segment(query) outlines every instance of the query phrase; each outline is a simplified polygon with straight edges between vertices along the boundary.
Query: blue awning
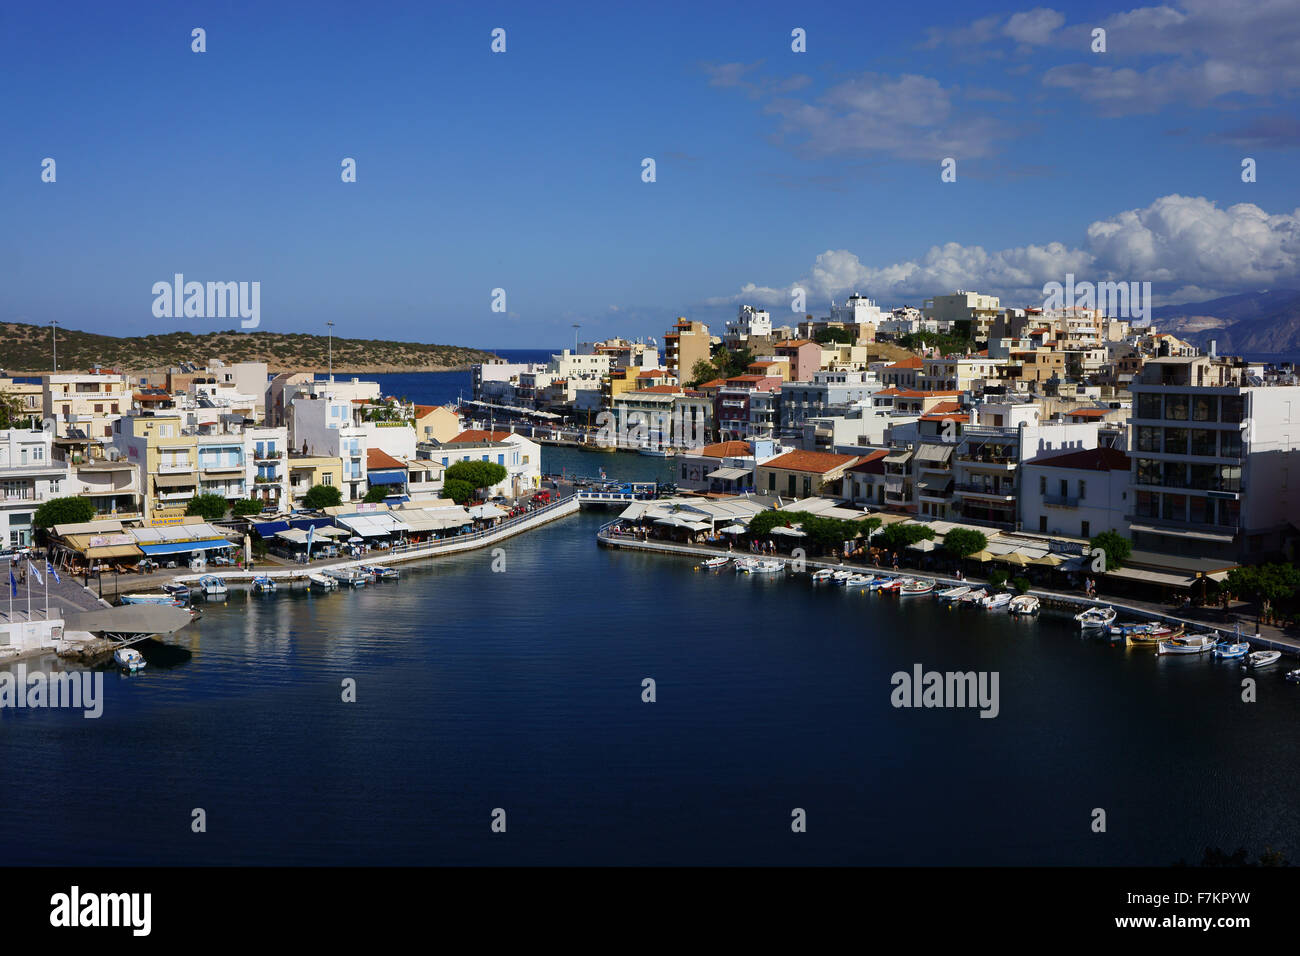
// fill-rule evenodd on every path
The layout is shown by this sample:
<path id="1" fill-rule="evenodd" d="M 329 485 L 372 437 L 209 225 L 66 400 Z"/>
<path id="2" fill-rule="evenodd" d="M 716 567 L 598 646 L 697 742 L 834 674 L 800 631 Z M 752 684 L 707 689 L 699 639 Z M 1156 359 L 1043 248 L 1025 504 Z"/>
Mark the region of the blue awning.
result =
<path id="1" fill-rule="evenodd" d="M 296 518 L 288 522 L 288 526 L 306 531 L 311 528 L 329 527 L 333 525 L 333 520 L 326 517 L 316 517 L 312 518 Z"/>
<path id="2" fill-rule="evenodd" d="M 381 471 L 372 470 L 367 473 L 368 482 L 372 485 L 381 485 L 404 484 L 406 481 L 406 472 L 397 470 Z"/>
<path id="3" fill-rule="evenodd" d="M 281 531 L 287 530 L 290 526 L 289 522 L 285 521 L 273 521 L 269 522 L 254 523 L 254 528 L 259 535 L 263 538 L 269 538 Z"/>
<path id="4" fill-rule="evenodd" d="M 196 551 L 237 547 L 233 543 L 225 539 L 207 539 L 189 542 L 170 542 L 154 544 L 139 544 L 140 549 L 148 556 L 185 553 Z"/>

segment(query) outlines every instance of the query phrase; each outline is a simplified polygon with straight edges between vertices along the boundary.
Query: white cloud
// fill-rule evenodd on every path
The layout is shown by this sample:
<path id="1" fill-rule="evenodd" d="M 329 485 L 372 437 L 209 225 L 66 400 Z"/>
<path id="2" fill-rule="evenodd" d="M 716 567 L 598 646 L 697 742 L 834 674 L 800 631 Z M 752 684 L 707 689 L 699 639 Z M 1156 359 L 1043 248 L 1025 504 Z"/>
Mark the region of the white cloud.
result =
<path id="1" fill-rule="evenodd" d="M 747 302 L 788 308 L 793 287 L 806 289 L 809 307 L 856 291 L 884 302 L 917 302 L 923 298 L 964 288 L 1000 295 L 1009 303 L 1031 302 L 1041 297 L 1042 285 L 1073 273 L 1078 281 L 1149 281 L 1173 288 L 1164 294 L 1169 301 L 1191 301 L 1180 296 L 1196 288 L 1237 291 L 1289 284 L 1300 278 L 1300 211 L 1271 215 L 1253 204 L 1243 203 L 1221 208 L 1207 198 L 1176 195 L 1161 197 L 1143 209 L 1128 210 L 1088 225 L 1082 247 L 1072 247 L 1060 242 L 990 251 L 953 242 L 932 247 L 918 259 L 872 268 L 849 250 L 828 250 L 818 255 L 810 268 L 796 280 L 780 287 L 748 284 L 735 294 L 707 299 L 706 305 L 717 306 Z"/>
<path id="2" fill-rule="evenodd" d="M 1032 45 L 1041 45 L 1049 42 L 1053 33 L 1065 23 L 1065 15 L 1049 8 L 1036 8 L 1030 11 L 1017 13 L 1011 16 L 1003 27 L 1002 33 L 1021 43 Z"/>

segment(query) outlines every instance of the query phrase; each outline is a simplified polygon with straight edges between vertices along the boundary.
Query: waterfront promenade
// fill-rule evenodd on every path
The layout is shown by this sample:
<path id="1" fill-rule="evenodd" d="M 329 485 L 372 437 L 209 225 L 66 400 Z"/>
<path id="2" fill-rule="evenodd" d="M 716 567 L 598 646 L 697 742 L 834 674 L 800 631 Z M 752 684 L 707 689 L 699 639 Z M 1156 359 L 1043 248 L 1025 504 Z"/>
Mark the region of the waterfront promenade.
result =
<path id="1" fill-rule="evenodd" d="M 1207 616 L 1201 608 L 1173 609 L 1165 605 L 1128 598 L 1120 600 L 1090 599 L 1082 595 L 1048 589 L 1034 588 L 1026 592 L 1039 598 L 1044 607 L 1073 614 L 1088 607 L 1114 607 L 1117 612 L 1203 630 L 1218 630 L 1226 636 L 1240 623 L 1242 637 L 1258 645 L 1283 651 L 1287 654 L 1300 656 L 1300 637 L 1272 626 L 1262 626 L 1257 636 L 1253 618 L 1222 612 Z M 741 557 L 761 557 L 744 550 L 734 550 L 708 545 L 679 543 L 657 539 L 644 540 L 634 535 L 613 531 L 613 521 L 597 531 L 597 543 L 604 547 L 706 559 L 720 556 Z M 945 575 L 902 568 L 895 570 L 836 560 L 807 558 L 802 560 L 805 569 L 848 569 L 890 578 L 917 577 L 935 581 L 937 586 L 952 587 L 961 585 L 986 586 L 988 580 L 970 575 L 960 579 Z M 790 566 L 796 561 L 788 556 L 777 554 L 760 556 Z"/>

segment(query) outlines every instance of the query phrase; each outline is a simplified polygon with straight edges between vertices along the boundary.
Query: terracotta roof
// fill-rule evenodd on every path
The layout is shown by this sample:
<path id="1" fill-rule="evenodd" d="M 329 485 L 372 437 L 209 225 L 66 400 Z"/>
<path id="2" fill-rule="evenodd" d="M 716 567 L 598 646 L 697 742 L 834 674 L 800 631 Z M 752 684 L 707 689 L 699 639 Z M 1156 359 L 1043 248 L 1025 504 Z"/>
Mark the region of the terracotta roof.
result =
<path id="1" fill-rule="evenodd" d="M 713 458 L 744 457 L 752 454 L 749 444 L 743 441 L 733 440 L 703 446 L 695 454 Z"/>
<path id="2" fill-rule="evenodd" d="M 413 406 L 416 417 L 422 417 L 436 410 L 438 406 L 417 404 Z"/>
<path id="3" fill-rule="evenodd" d="M 638 373 L 637 378 L 654 378 L 666 376 L 670 374 L 667 370 L 655 369 L 649 369 Z"/>
<path id="4" fill-rule="evenodd" d="M 702 383 L 696 387 L 701 388 L 715 388 L 724 386 L 727 380 L 723 378 L 718 378 Z"/>
<path id="5" fill-rule="evenodd" d="M 654 393 L 658 394 L 669 393 L 677 393 L 681 391 L 680 387 L 676 385 L 666 385 L 661 385 L 647 386 L 623 393 L 624 395 L 642 393 Z"/>
<path id="6" fill-rule="evenodd" d="M 928 413 L 920 417 L 920 421 L 954 421 L 968 423 L 970 418 L 969 414 L 930 414 Z"/>
<path id="7" fill-rule="evenodd" d="M 1110 410 L 1099 408 L 1086 408 L 1065 412 L 1067 417 L 1075 417 L 1098 418 L 1104 416 Z"/>
<path id="8" fill-rule="evenodd" d="M 768 376 L 754 375 L 741 375 L 739 376 L 734 376 L 726 380 L 727 383 L 738 382 L 758 382 L 764 380 Z"/>
<path id="9" fill-rule="evenodd" d="M 490 441 L 497 442 L 506 440 L 512 433 L 505 431 L 470 430 L 466 430 L 449 440 L 448 444 L 469 443 L 476 443 Z"/>
<path id="10" fill-rule="evenodd" d="M 960 396 L 961 391 L 936 391 L 914 390 L 900 390 L 898 394 L 905 397 L 914 398 Z"/>
<path id="11" fill-rule="evenodd" d="M 1128 455 L 1114 448 L 1102 448 L 1083 450 L 1047 457 L 1041 457 L 1025 463 L 1030 465 L 1094 471 L 1122 471 L 1126 472 L 1130 470 L 1130 459 Z"/>
<path id="12" fill-rule="evenodd" d="M 795 339 L 778 343 L 773 347 L 778 348 L 787 348 L 800 347 L 812 344 L 818 344 L 811 340 L 805 339 Z"/>
<path id="13" fill-rule="evenodd" d="M 378 470 L 405 469 L 406 465 L 379 449 L 369 448 L 367 452 L 367 470 Z"/>
<path id="14" fill-rule="evenodd" d="M 918 356 L 914 356 L 886 366 L 886 370 L 891 369 L 919 369 L 923 367 L 923 359 Z"/>
<path id="15" fill-rule="evenodd" d="M 867 455 L 862 457 L 859 463 L 849 468 L 848 471 L 863 474 L 884 474 L 884 458 L 890 454 L 890 449 L 882 449 L 873 451 Z"/>
<path id="16" fill-rule="evenodd" d="M 950 401 L 948 402 L 941 402 L 932 407 L 927 414 L 939 414 L 960 412 L 961 408 L 960 402 Z"/>
<path id="17" fill-rule="evenodd" d="M 837 454 L 816 451 L 796 450 L 785 454 L 765 463 L 761 467 L 824 474 L 835 469 L 850 465 L 858 460 L 858 456 Z"/>

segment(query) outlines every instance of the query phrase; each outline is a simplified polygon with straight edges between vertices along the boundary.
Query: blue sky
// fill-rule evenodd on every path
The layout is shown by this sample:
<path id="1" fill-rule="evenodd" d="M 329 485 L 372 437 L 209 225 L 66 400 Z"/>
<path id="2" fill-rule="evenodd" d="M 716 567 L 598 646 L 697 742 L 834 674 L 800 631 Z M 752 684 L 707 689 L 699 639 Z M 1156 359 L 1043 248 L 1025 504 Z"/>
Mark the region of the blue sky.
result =
<path id="1" fill-rule="evenodd" d="M 1144 8 L 1112 3 L 1046 7 L 929 3 L 873 8 L 855 4 L 383 4 L 9 4 L 0 15 L 0 53 L 9 80 L 0 113 L 0 321 L 50 322 L 114 334 L 234 328 L 230 319 L 155 319 L 151 286 L 181 271 L 189 281 L 260 281 L 262 329 L 343 334 L 496 347 L 544 347 L 594 335 L 659 336 L 677 314 L 719 323 L 746 300 L 785 310 L 792 286 L 806 288 L 811 313 L 855 289 L 893 306 L 963 287 L 995 292 L 1019 304 L 1063 274 L 1154 282 L 1160 301 L 1193 301 L 1241 290 L 1300 286 L 1297 169 L 1300 20 L 1291 4 L 1194 1 Z M 207 53 L 191 53 L 191 28 L 207 30 Z M 342 158 L 356 158 L 358 182 L 340 182 Z M 493 27 L 507 30 L 507 53 L 489 51 Z M 940 182 L 941 159 L 957 159 L 957 182 Z M 1094 26 L 1107 29 L 1107 52 L 1089 51 Z M 490 311 L 492 289 L 506 289 L 508 314 Z M 56 159 L 57 182 L 41 182 L 42 158 Z M 641 182 L 642 158 L 656 159 L 657 182 Z M 1257 160 L 1257 182 L 1241 182 L 1241 160 Z M 807 53 L 791 51 L 793 28 L 807 31 Z"/>

